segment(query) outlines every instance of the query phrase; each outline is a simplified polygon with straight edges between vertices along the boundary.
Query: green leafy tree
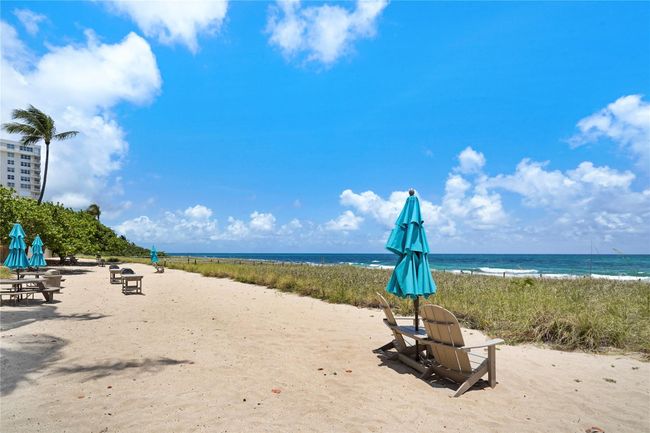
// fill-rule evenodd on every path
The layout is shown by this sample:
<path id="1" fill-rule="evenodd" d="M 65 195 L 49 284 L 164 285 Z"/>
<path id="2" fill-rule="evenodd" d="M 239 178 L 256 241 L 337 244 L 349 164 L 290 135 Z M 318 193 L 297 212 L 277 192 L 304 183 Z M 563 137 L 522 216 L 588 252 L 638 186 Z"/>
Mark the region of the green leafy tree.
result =
<path id="1" fill-rule="evenodd" d="M 26 243 L 31 244 L 35 236 L 39 234 L 45 246 L 55 254 L 61 258 L 72 254 L 136 256 L 148 256 L 149 250 L 140 247 L 127 240 L 123 236 L 119 236 L 111 229 L 102 224 L 92 215 L 85 210 L 77 211 L 65 207 L 60 204 L 45 202 L 39 205 L 35 200 L 18 196 L 13 190 L 0 186 L 0 244 L 8 245 L 9 239 L 8 235 L 14 222 L 20 222 L 27 235 Z"/>
<path id="2" fill-rule="evenodd" d="M 52 140 L 63 140 L 71 138 L 77 135 L 79 131 L 69 131 L 57 133 L 55 122 L 51 117 L 32 105 L 25 110 L 21 109 L 14 109 L 12 113 L 12 118 L 23 122 L 11 122 L 3 124 L 3 129 L 12 134 L 20 134 L 22 137 L 20 141 L 22 145 L 33 145 L 43 139 L 46 147 L 46 152 L 44 170 L 41 190 L 38 200 L 38 204 L 41 204 L 43 198 L 47 180 L 49 159 L 49 146 Z"/>

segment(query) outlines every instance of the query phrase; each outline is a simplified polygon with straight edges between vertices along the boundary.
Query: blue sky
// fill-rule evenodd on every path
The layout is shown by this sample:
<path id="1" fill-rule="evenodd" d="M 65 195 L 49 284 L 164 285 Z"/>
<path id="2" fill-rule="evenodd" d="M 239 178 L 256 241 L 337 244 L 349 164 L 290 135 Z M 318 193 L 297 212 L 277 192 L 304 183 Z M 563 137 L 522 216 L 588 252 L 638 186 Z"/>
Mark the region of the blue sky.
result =
<path id="1" fill-rule="evenodd" d="M 10 109 L 31 103 L 51 113 L 61 128 L 79 129 L 83 134 L 68 143 L 53 143 L 48 198 L 78 208 L 97 201 L 104 222 L 142 245 L 178 252 L 379 252 L 410 186 L 416 189 L 421 199 L 433 252 L 588 252 L 592 242 L 598 252 L 650 253 L 650 50 L 650 3 L 376 2 L 194 2 L 189 4 L 118 2 L 2 2 L 2 123 L 8 120 Z"/>

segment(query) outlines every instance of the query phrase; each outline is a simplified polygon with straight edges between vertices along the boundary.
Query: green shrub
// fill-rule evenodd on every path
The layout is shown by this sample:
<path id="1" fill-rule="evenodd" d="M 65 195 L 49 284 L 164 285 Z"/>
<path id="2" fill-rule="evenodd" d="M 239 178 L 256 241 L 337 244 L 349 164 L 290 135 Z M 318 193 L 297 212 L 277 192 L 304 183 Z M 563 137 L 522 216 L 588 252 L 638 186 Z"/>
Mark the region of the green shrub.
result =
<path id="1" fill-rule="evenodd" d="M 76 211 L 62 206 L 64 205 L 44 202 L 39 205 L 35 200 L 29 198 L 17 196 L 13 190 L 0 186 L 0 244 L 8 245 L 9 240 L 8 235 L 14 223 L 20 222 L 27 236 L 26 242 L 31 243 L 34 237 L 39 234 L 45 246 L 58 256 L 63 257 L 76 254 L 94 257 L 98 254 L 103 255 L 117 255 L 148 256 L 149 250 L 139 247 L 122 236 L 118 236 L 113 230 L 103 225 L 93 216 L 85 211 Z"/>

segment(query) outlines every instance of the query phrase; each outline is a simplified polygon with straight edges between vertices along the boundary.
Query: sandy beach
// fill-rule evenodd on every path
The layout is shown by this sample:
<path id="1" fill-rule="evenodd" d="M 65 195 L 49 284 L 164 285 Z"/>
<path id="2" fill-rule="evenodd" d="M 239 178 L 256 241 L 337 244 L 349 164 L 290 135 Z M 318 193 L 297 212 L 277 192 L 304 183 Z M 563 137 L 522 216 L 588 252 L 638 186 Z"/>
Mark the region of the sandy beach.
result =
<path id="1" fill-rule="evenodd" d="M 65 288 L 55 304 L 41 304 L 41 300 L 17 306 L 1 306 L 1 432 L 383 432 L 583 432 L 594 425 L 608 432 L 650 432 L 650 365 L 629 355 L 600 355 L 557 351 L 528 345 L 500 347 L 497 353 L 497 388 L 472 389 L 460 398 L 450 398 L 454 385 L 419 380 L 412 370 L 371 351 L 392 339 L 381 321 L 382 311 L 333 304 L 252 285 L 172 270 L 157 275 L 149 265 L 129 265 L 144 278 L 143 295 L 123 296 L 118 285 L 109 285 L 108 268 L 80 267 L 62 283 Z M 469 342 L 486 339 L 478 331 L 464 330 Z"/>

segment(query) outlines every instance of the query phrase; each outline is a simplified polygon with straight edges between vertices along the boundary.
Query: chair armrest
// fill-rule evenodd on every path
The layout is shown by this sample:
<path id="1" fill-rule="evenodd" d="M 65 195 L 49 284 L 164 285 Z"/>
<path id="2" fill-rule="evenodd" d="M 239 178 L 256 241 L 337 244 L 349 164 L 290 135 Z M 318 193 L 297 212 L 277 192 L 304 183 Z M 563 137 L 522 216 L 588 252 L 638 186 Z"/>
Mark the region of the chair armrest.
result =
<path id="1" fill-rule="evenodd" d="M 463 346 L 462 348 L 458 348 L 463 351 L 468 352 L 474 349 L 483 348 L 496 345 L 499 344 L 504 344 L 504 339 L 500 339 L 496 338 L 498 339 L 492 339 L 482 344 L 470 346 Z"/>

